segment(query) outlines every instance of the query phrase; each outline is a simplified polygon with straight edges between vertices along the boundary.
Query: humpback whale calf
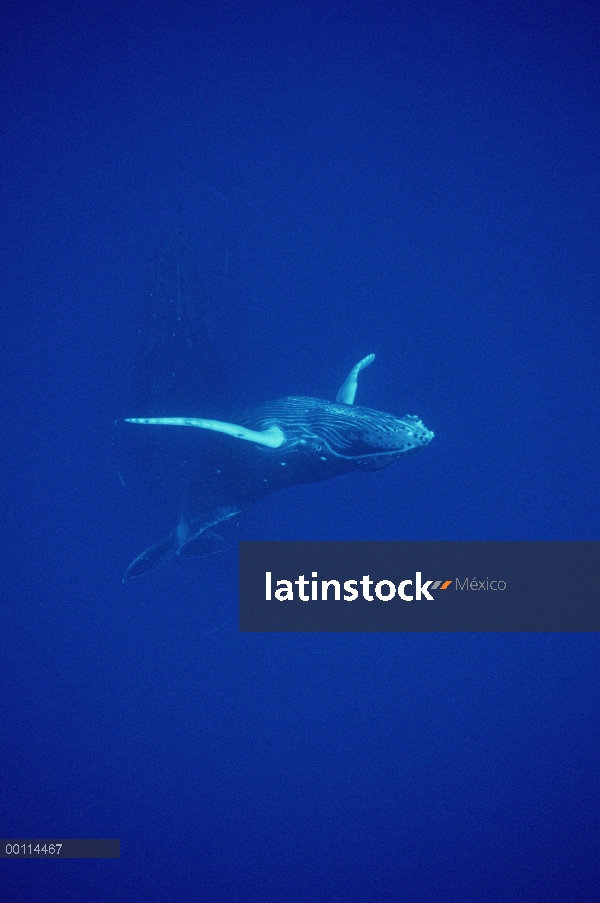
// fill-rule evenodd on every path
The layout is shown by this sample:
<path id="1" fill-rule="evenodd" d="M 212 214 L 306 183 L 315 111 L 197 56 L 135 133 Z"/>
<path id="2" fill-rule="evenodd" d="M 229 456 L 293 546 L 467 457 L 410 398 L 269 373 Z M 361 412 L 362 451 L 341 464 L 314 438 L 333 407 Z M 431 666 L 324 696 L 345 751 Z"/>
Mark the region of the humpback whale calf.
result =
<path id="1" fill-rule="evenodd" d="M 354 404 L 359 373 L 376 358 L 370 353 L 354 366 L 338 392 L 335 402 L 308 397 L 285 397 L 248 410 L 232 421 L 203 416 L 202 404 L 203 384 L 198 387 L 198 416 L 189 416 L 190 403 L 187 398 L 182 402 L 184 410 L 178 410 L 176 396 L 168 415 L 125 418 L 129 430 L 137 430 L 155 439 L 158 434 L 203 437 L 193 454 L 193 466 L 186 473 L 186 484 L 178 522 L 167 538 L 153 545 L 134 560 L 125 573 L 124 582 L 149 572 L 178 554 L 207 555 L 222 548 L 224 541 L 212 528 L 237 518 L 261 498 L 287 486 L 323 480 L 352 471 L 382 469 L 408 452 L 427 445 L 434 436 L 414 414 L 400 417 Z M 182 249 L 181 240 L 178 236 L 170 249 L 176 259 Z M 181 470 L 184 462 L 175 455 L 170 465 Z M 170 288 L 170 299 L 178 297 Z M 164 409 L 168 396 L 159 405 Z M 165 427 L 179 427 L 174 432 Z M 204 361 L 209 359 L 204 348 Z M 175 268 L 175 282 L 179 279 Z"/>
<path id="2" fill-rule="evenodd" d="M 125 581 L 149 572 L 176 554 L 206 555 L 219 548 L 219 538 L 210 528 L 241 514 L 262 497 L 290 485 L 323 480 L 355 470 L 377 470 L 387 466 L 404 454 L 429 443 L 434 436 L 415 415 L 407 415 L 401 418 L 365 407 L 353 406 L 358 373 L 375 359 L 371 353 L 353 368 L 333 402 L 307 397 L 287 397 L 250 410 L 233 423 L 211 419 L 184 417 L 126 418 L 127 423 L 158 427 L 173 426 L 206 430 L 225 440 L 206 448 L 190 482 L 183 512 L 177 526 L 167 538 L 146 550 L 130 565 L 124 577 Z"/>

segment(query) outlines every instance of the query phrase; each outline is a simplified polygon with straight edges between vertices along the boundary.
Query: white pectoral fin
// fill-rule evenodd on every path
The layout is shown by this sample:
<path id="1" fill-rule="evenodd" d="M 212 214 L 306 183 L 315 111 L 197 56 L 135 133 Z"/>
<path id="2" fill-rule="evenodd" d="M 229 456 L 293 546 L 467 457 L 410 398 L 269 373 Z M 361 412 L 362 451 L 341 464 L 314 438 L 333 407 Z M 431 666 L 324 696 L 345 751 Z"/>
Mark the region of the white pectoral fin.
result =
<path id="1" fill-rule="evenodd" d="M 215 420 L 196 418 L 165 417 L 161 418 L 126 418 L 126 422 L 142 424 L 193 427 L 215 431 L 237 438 L 275 449 L 280 447 L 285 440 L 285 433 L 277 426 L 272 426 L 262 431 L 255 431 L 239 425 Z"/>
<path id="2" fill-rule="evenodd" d="M 375 358 L 375 354 L 369 354 L 354 366 L 338 392 L 336 398 L 336 402 L 353 405 L 357 389 L 357 381 L 360 371 L 371 364 Z"/>

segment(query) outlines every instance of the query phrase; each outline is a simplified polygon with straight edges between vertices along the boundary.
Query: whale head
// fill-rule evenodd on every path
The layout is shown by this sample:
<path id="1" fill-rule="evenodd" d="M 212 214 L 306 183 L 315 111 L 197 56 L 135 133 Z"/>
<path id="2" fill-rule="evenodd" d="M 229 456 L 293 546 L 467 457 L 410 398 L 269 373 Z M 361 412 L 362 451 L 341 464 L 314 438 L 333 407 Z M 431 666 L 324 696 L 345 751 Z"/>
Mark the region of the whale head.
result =
<path id="1" fill-rule="evenodd" d="M 277 450 L 281 453 L 302 452 L 304 456 L 330 461 L 340 470 L 377 470 L 387 466 L 406 453 L 427 445 L 435 435 L 416 416 L 406 415 L 401 418 L 369 408 L 302 397 L 288 397 L 256 409 L 241 418 L 241 423 L 247 428 L 258 433 L 267 433 L 276 429 L 281 432 L 283 439 Z"/>

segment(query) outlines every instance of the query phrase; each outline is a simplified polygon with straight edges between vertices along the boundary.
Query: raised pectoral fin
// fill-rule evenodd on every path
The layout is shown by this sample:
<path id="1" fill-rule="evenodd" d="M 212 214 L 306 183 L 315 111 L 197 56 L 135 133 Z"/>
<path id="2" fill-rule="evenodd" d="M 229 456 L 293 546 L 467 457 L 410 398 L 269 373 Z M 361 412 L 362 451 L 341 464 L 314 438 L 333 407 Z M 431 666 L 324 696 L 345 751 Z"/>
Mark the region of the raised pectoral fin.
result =
<path id="1" fill-rule="evenodd" d="M 127 418 L 125 422 L 152 425 L 163 425 L 193 427 L 215 431 L 240 439 L 251 442 L 271 448 L 278 448 L 285 442 L 285 435 L 279 427 L 274 426 L 262 431 L 254 431 L 242 426 L 221 421 L 196 418 L 168 417 L 164 418 Z"/>
<path id="2" fill-rule="evenodd" d="M 336 402 L 353 405 L 357 389 L 357 381 L 360 371 L 371 364 L 375 358 L 375 354 L 369 354 L 354 366 L 338 392 L 336 398 Z"/>

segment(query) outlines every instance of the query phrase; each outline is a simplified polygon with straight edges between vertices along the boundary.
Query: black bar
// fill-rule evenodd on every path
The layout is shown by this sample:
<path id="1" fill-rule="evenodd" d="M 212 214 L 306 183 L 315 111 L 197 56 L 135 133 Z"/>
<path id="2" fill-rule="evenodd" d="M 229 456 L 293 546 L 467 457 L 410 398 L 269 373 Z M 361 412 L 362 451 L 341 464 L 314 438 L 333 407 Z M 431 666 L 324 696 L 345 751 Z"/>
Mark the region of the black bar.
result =
<path id="1" fill-rule="evenodd" d="M 120 840 L 116 839 L 0 839 L 0 858 L 13 859 L 55 859 L 78 858 L 120 858 Z"/>
<path id="2" fill-rule="evenodd" d="M 600 632 L 600 542 L 506 542 L 240 542 L 240 610 L 239 627 L 240 631 L 425 632 Z M 329 590 L 322 584 L 336 581 L 340 586 Z"/>

